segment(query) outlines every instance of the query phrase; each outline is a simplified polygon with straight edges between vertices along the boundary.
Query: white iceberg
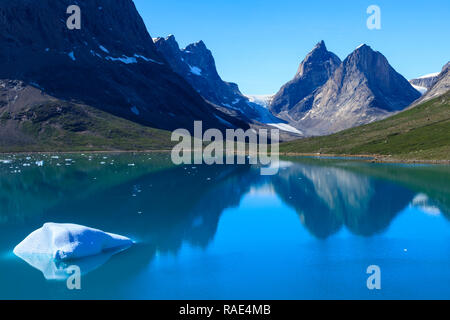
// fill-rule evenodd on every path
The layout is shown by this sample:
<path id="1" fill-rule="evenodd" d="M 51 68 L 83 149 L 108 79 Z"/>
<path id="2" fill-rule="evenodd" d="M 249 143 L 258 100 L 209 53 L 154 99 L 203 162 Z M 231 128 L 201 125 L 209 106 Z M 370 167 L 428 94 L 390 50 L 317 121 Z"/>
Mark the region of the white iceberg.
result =
<path id="1" fill-rule="evenodd" d="M 46 256 L 57 261 L 62 261 L 78 259 L 94 256 L 110 251 L 131 246 L 134 242 L 126 237 L 79 225 L 73 224 L 68 224 L 46 223 L 39 229 L 33 232 L 14 248 L 14 254 L 23 259 L 32 255 L 37 255 Z"/>

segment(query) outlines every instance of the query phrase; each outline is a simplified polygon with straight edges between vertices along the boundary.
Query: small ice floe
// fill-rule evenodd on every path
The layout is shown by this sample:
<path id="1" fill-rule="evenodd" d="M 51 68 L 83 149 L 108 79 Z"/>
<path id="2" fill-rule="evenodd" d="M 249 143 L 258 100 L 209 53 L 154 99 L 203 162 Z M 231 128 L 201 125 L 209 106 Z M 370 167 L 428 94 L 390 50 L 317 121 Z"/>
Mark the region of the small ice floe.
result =
<path id="1" fill-rule="evenodd" d="M 59 159 L 59 156 L 52 156 L 51 159 Z"/>
<path id="2" fill-rule="evenodd" d="M 12 160 L 1 160 L 0 158 L 0 163 L 5 164 L 11 164 L 12 162 Z"/>
<path id="3" fill-rule="evenodd" d="M 39 167 L 43 167 L 44 163 L 44 161 L 36 161 L 35 164 Z"/>
<path id="4" fill-rule="evenodd" d="M 73 265 L 78 265 L 84 274 L 96 268 L 106 262 L 111 256 L 132 246 L 134 242 L 129 238 L 95 229 L 75 224 L 68 224 L 46 223 L 43 227 L 33 232 L 14 248 L 14 254 L 42 272 L 47 279 L 65 279 L 70 275 L 65 272 L 68 266 Z"/>
<path id="5" fill-rule="evenodd" d="M 135 115 L 139 115 L 140 113 L 139 109 L 137 107 L 133 106 L 131 109 L 131 113 L 132 111 Z"/>
<path id="6" fill-rule="evenodd" d="M 130 164 L 128 164 L 128 166 L 133 167 L 136 165 L 133 163 Z"/>
<path id="7" fill-rule="evenodd" d="M 73 51 L 69 53 L 68 52 L 68 56 L 74 61 L 76 61 L 76 59 Z"/>

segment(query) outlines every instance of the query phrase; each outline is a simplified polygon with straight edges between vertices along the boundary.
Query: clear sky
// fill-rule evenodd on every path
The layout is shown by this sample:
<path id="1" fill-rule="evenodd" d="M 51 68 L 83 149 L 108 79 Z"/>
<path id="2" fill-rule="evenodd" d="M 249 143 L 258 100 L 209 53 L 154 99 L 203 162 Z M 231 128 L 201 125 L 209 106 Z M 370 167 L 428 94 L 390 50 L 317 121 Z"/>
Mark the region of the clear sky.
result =
<path id="1" fill-rule="evenodd" d="M 408 79 L 426 74 L 440 71 L 443 65 L 450 60 L 450 0 L 445 0 L 297 0 L 133 0 L 143 18 L 152 37 L 174 34 L 181 47 L 202 39 L 214 55 L 219 73 L 224 80 L 238 83 L 244 94 L 271 94 L 277 92 L 281 85 L 293 77 L 301 61 L 317 42 L 324 39 L 328 49 L 343 59 L 361 43 L 365 43 L 384 54 L 394 68 Z M 369 16 L 366 12 L 368 5 L 377 4 L 381 10 L 381 30 L 369 30 L 365 24 Z"/>

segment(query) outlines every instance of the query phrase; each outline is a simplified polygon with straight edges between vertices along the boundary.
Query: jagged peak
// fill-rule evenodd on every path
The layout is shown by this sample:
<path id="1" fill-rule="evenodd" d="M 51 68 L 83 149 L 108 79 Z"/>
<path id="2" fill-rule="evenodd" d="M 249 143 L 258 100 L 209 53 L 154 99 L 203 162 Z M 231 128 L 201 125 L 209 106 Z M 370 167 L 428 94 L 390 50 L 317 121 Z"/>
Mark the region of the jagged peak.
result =
<path id="1" fill-rule="evenodd" d="M 185 51 L 189 51 L 194 49 L 199 50 L 205 51 L 208 50 L 205 43 L 201 40 L 198 41 L 190 44 L 186 46 L 187 47 L 182 50 Z"/>
<path id="2" fill-rule="evenodd" d="M 318 42 L 313 49 L 313 51 L 315 50 L 322 49 L 327 50 L 327 48 L 325 44 L 324 40 L 322 40 Z"/>
<path id="3" fill-rule="evenodd" d="M 360 49 L 364 47 L 369 47 L 370 49 L 370 46 L 366 45 L 368 44 L 363 43 L 361 44 L 357 47 L 356 47 L 355 51 L 356 50 Z"/>

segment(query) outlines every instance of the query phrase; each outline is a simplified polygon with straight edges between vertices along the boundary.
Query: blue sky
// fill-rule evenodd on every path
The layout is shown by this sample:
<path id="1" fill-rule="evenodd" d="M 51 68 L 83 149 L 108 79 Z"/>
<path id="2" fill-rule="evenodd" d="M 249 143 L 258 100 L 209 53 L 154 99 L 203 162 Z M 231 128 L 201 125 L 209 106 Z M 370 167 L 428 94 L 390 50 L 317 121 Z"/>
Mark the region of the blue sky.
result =
<path id="1" fill-rule="evenodd" d="M 293 77 L 300 62 L 319 40 L 325 40 L 328 49 L 343 59 L 361 43 L 365 43 L 386 56 L 393 67 L 408 79 L 422 75 L 439 71 L 446 62 L 450 60 L 450 0 L 348 0 L 344 1 L 332 0 L 198 0 L 133 0 L 143 18 L 152 37 L 174 35 L 182 47 L 202 39 L 213 53 L 219 73 L 224 80 L 238 83 L 243 93 L 250 94 L 274 94 L 282 85 Z M 374 3 L 381 8 L 382 30 L 369 30 L 366 25 L 367 16 L 366 9 Z"/>

